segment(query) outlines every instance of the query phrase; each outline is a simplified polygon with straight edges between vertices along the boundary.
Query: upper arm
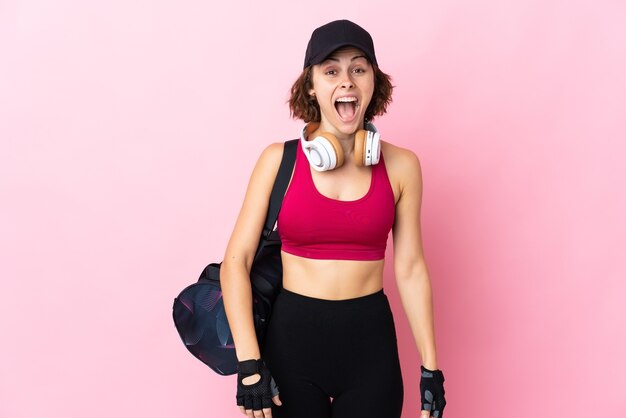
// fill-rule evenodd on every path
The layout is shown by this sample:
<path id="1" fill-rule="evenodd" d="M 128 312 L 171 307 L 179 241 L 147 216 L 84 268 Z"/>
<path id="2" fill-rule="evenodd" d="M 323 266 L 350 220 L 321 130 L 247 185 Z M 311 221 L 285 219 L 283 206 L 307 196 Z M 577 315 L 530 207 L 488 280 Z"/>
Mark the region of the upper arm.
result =
<path id="1" fill-rule="evenodd" d="M 284 143 L 272 143 L 263 150 L 251 174 L 242 206 L 225 252 L 224 261 L 237 261 L 244 262 L 249 272 L 257 248 L 267 213 L 271 191 L 281 162 L 284 147 Z"/>
<path id="2" fill-rule="evenodd" d="M 397 158 L 398 168 L 397 172 L 401 173 L 400 184 L 400 197 L 396 205 L 395 221 L 393 227 L 394 263 L 396 278 L 409 277 L 420 272 L 420 269 L 425 269 L 425 264 L 422 245 L 420 220 L 422 193 L 422 177 L 420 161 L 416 155 L 410 150 L 404 150 Z"/>

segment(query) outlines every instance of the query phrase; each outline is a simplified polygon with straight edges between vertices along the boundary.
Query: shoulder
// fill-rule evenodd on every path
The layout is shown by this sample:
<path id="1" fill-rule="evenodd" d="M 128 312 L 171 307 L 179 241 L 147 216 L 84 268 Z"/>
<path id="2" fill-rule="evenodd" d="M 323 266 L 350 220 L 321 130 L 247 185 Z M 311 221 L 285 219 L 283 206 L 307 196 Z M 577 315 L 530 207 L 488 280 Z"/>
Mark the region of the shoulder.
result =
<path id="1" fill-rule="evenodd" d="M 271 143 L 264 148 L 260 155 L 259 160 L 266 164 L 280 163 L 282 156 L 284 147 L 284 143 L 280 142 Z"/>
<path id="2" fill-rule="evenodd" d="M 280 142 L 274 142 L 276 143 L 271 143 L 264 148 L 258 158 L 256 165 L 255 172 L 265 175 L 273 180 L 278 172 L 279 167 L 282 159 L 284 143 Z"/>
<path id="3" fill-rule="evenodd" d="M 400 192 L 408 185 L 412 183 L 421 184 L 421 164 L 419 159 L 415 152 L 409 149 L 398 146 L 386 141 L 381 141 L 381 148 L 384 156 L 385 164 L 392 185 L 397 186 Z"/>
<path id="4" fill-rule="evenodd" d="M 385 162 L 387 166 L 400 166 L 403 168 L 415 169 L 420 166 L 420 162 L 415 152 L 409 149 L 398 146 L 386 141 L 381 141 L 382 151 L 384 154 Z"/>
<path id="5" fill-rule="evenodd" d="M 269 194 L 274 183 L 281 163 L 283 150 L 283 143 L 282 142 L 271 143 L 264 148 L 261 152 L 252 171 L 249 182 L 247 194 L 258 195 L 260 200 L 264 200 Z"/>

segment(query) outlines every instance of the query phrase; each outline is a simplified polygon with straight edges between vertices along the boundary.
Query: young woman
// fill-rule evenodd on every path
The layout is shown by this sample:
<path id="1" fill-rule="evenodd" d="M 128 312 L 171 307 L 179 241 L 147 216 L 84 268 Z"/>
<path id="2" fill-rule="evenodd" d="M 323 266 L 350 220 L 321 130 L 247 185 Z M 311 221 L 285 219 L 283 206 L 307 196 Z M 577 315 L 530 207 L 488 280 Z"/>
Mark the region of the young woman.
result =
<path id="1" fill-rule="evenodd" d="M 277 220 L 277 230 L 282 240 L 283 287 L 276 299 L 263 348 L 256 339 L 251 312 L 252 301 L 249 272 L 267 210 L 270 192 L 282 157 L 283 143 L 270 144 L 262 153 L 253 171 L 243 204 L 221 266 L 223 296 L 239 362 L 237 404 L 247 417 L 300 418 L 393 418 L 400 417 L 404 395 L 393 316 L 383 288 L 383 266 L 388 233 L 393 229 L 394 267 L 399 293 L 422 359 L 420 388 L 422 417 L 442 418 L 445 403 L 442 372 L 437 366 L 430 281 L 423 255 L 420 231 L 420 212 L 422 185 L 420 163 L 414 153 L 379 139 L 371 120 L 385 113 L 392 91 L 390 80 L 378 67 L 371 35 L 361 27 L 347 20 L 329 22 L 313 32 L 305 55 L 304 70 L 293 86 L 290 104 L 292 115 L 306 122 L 298 148 L 294 170 Z"/>

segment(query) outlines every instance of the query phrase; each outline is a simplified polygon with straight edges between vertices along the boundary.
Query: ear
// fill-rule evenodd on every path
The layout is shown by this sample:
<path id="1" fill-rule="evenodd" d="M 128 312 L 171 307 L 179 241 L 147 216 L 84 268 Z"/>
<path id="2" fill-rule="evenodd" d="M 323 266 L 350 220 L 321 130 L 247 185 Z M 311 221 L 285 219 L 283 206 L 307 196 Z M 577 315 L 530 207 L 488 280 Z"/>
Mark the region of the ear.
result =
<path id="1" fill-rule="evenodd" d="M 315 96 L 315 92 L 314 89 L 310 89 L 308 93 L 309 95 L 309 96 L 313 97 Z"/>

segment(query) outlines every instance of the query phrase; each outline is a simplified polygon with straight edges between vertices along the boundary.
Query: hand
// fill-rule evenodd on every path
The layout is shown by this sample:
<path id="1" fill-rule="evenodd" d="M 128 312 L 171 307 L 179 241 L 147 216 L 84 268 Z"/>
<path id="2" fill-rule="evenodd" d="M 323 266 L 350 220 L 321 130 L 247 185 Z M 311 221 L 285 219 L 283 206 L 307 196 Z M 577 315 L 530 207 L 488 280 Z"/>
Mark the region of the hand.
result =
<path id="1" fill-rule="evenodd" d="M 432 415 L 433 418 L 443 418 L 443 412 L 446 405 L 445 394 L 443 383 L 445 380 L 441 370 L 431 370 L 427 369 L 423 366 L 421 366 L 421 378 L 420 382 L 421 402 L 421 418 L 428 418 Z"/>
<path id="2" fill-rule="evenodd" d="M 271 406 L 272 400 L 277 405 L 283 405 L 279 398 L 279 392 L 275 382 L 264 362 L 260 359 L 252 359 L 244 361 L 238 363 L 239 367 L 237 390 L 237 404 L 240 408 L 241 412 L 251 418 L 272 418 Z"/>

